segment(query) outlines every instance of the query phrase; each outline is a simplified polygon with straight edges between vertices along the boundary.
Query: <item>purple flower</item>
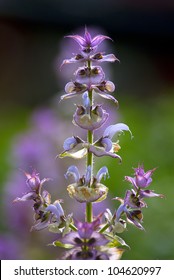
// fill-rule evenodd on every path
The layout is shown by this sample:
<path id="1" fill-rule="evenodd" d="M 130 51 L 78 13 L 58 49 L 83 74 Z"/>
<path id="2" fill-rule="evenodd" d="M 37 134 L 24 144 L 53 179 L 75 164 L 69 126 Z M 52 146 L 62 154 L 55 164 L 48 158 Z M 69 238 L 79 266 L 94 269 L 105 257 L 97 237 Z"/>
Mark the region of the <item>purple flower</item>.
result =
<path id="1" fill-rule="evenodd" d="M 49 178 L 45 178 L 41 180 L 40 181 L 39 174 L 35 172 L 37 171 L 33 171 L 32 174 L 31 174 L 24 172 L 27 178 L 27 179 L 26 183 L 29 188 L 29 192 L 23 195 L 21 198 L 17 197 L 14 201 L 15 202 L 22 201 L 33 200 L 37 199 L 37 197 L 41 195 L 41 190 L 42 186 L 45 182 L 50 180 Z"/>
<path id="2" fill-rule="evenodd" d="M 77 159 L 80 159 L 86 156 L 88 149 L 88 144 L 80 138 L 76 136 L 72 136 L 72 137 L 67 138 L 64 142 L 63 146 L 64 150 L 59 156 L 60 158 L 67 157 L 67 156 L 70 157 Z"/>
<path id="3" fill-rule="evenodd" d="M 82 67 L 78 68 L 78 69 L 75 73 L 76 80 L 75 78 L 75 80 L 77 83 L 86 84 L 90 89 L 91 85 L 99 84 L 104 80 L 105 76 L 105 75 L 101 67 L 99 66 L 92 66 L 91 68 L 87 67 Z"/>
<path id="4" fill-rule="evenodd" d="M 92 84 L 91 88 L 102 97 L 106 99 L 110 99 L 111 100 L 115 103 L 118 104 L 118 101 L 111 95 L 109 94 L 115 91 L 115 86 L 113 82 L 104 80 L 99 84 L 93 85 Z"/>
<path id="5" fill-rule="evenodd" d="M 131 133 L 128 126 L 127 125 L 122 123 L 117 123 L 119 124 L 111 125 L 106 128 L 103 134 L 103 136 L 92 145 L 90 145 L 89 150 L 91 152 L 95 155 L 99 157 L 106 156 L 110 156 L 114 158 L 119 158 L 121 162 L 121 157 L 115 153 L 120 149 L 120 147 L 117 140 L 117 142 L 113 143 L 112 140 L 113 136 L 116 135 L 118 136 L 121 133 L 125 130 L 125 131 L 129 131 Z"/>
<path id="6" fill-rule="evenodd" d="M 78 96 L 80 93 L 80 95 L 85 92 L 88 88 L 86 84 L 81 84 L 75 81 L 76 82 L 68 82 L 65 87 L 65 90 L 66 94 L 61 96 L 61 100 L 70 98 L 76 96 Z"/>
<path id="7" fill-rule="evenodd" d="M 55 216 L 58 222 L 60 222 L 61 217 L 65 216 L 64 215 L 64 211 L 60 203 L 60 200 L 55 201 L 53 204 L 49 204 L 46 208 L 45 211 L 47 212 L 51 212 L 53 216 Z"/>
<path id="8" fill-rule="evenodd" d="M 146 188 L 151 184 L 152 180 L 151 176 L 156 169 L 156 168 L 153 169 L 146 172 L 144 170 L 143 166 L 138 166 L 138 168 L 135 168 L 135 174 L 134 172 L 135 177 L 133 177 L 125 176 L 125 180 L 131 183 L 136 191 L 138 191 L 139 195 L 141 198 L 146 197 L 163 197 L 163 195 L 159 194 L 156 193 L 151 190 L 144 190 L 144 188 Z"/>
<path id="9" fill-rule="evenodd" d="M 90 34 L 87 30 L 87 28 L 85 28 L 85 32 L 84 37 L 83 37 L 79 35 L 69 35 L 65 37 L 70 38 L 71 38 L 77 42 L 79 44 L 80 48 L 81 51 L 84 56 L 89 56 L 89 54 L 93 53 L 104 40 L 107 39 L 111 40 L 111 38 L 107 36 L 102 35 L 98 35 L 93 38 L 92 38 Z"/>
<path id="10" fill-rule="evenodd" d="M 104 55 L 103 53 L 99 52 L 90 56 L 88 56 L 88 60 L 94 62 L 111 62 L 120 61 L 114 56 L 116 55 L 112 54 Z M 78 63 L 87 61 L 86 60 L 86 56 L 83 56 L 82 54 L 78 54 L 73 57 L 72 58 L 63 60 L 62 64 L 60 68 L 65 64 Z"/>
<path id="11" fill-rule="evenodd" d="M 119 222 L 122 214 L 125 214 L 128 222 L 132 223 L 133 224 L 137 227 L 142 230 L 144 229 L 141 223 L 143 219 L 143 216 L 141 210 L 141 203 L 138 198 L 135 197 L 133 193 L 129 190 L 127 190 L 125 195 L 124 200 L 117 197 L 113 199 L 118 200 L 122 203 L 121 204 L 117 210 L 116 213 L 116 221 Z"/>
<path id="12" fill-rule="evenodd" d="M 87 91 L 93 90 L 103 98 L 111 100 L 115 103 L 118 104 L 118 102 L 110 93 L 114 92 L 115 88 L 115 87 L 114 83 L 110 81 L 102 80 L 101 79 L 103 75 L 102 72 L 99 73 L 90 77 L 87 77 L 85 73 L 83 77 L 82 78 L 82 74 L 80 77 L 79 72 L 77 72 L 77 78 L 78 82 L 76 81 L 72 82 L 68 82 L 65 87 L 65 92 L 67 93 L 61 96 L 61 100 L 67 99 L 76 96 L 78 96 Z M 87 82 L 85 83 L 79 83 L 80 80 L 84 82 Z M 96 84 L 94 83 L 97 82 Z"/>
<path id="13" fill-rule="evenodd" d="M 133 184 L 135 188 L 144 188 L 148 187 L 151 183 L 152 182 L 152 178 L 151 177 L 153 173 L 156 169 L 156 168 L 153 169 L 148 171 L 145 173 L 143 166 L 138 166 L 138 168 L 134 168 L 135 172 L 134 174 L 135 176 L 134 178 L 127 176 L 126 175 L 125 179 Z"/>
<path id="14" fill-rule="evenodd" d="M 68 169 L 65 175 L 66 180 L 69 176 L 73 176 L 75 181 L 75 183 L 69 185 L 67 188 L 70 197 L 74 198 L 78 201 L 82 203 L 85 202 L 99 202 L 105 199 L 107 195 L 108 190 L 106 186 L 100 183 L 100 182 L 103 177 L 105 178 L 108 174 L 108 170 L 105 166 L 100 169 L 95 177 L 92 177 L 91 172 L 91 166 L 88 166 L 87 169 L 86 174 L 81 177 L 80 176 L 78 168 L 73 165 L 68 168 Z"/>
<path id="15" fill-rule="evenodd" d="M 116 55 L 112 54 L 104 55 L 103 53 L 99 52 L 97 53 L 92 56 L 91 55 L 91 60 L 97 62 L 111 62 L 120 61 L 114 56 Z"/>
<path id="16" fill-rule="evenodd" d="M 58 156 L 61 158 L 68 156 L 76 159 L 80 159 L 86 156 L 88 151 L 99 157 L 106 156 L 110 156 L 114 158 L 119 158 L 120 162 L 121 161 L 121 157 L 115 153 L 120 149 L 118 142 L 118 141 L 113 143 L 111 139 L 112 139 L 115 134 L 118 136 L 121 133 L 125 130 L 125 131 L 129 131 L 131 133 L 128 126 L 127 125 L 122 123 L 117 123 L 119 124 L 111 125 L 106 128 L 104 132 L 102 137 L 93 144 L 89 144 L 89 143 L 84 141 L 80 138 L 75 136 L 67 138 L 64 143 L 64 151 Z"/>
<path id="17" fill-rule="evenodd" d="M 77 108 L 77 109 L 73 117 L 74 123 L 84 129 L 90 130 L 94 130 L 100 127 L 105 123 L 108 118 L 109 114 L 104 110 L 103 110 L 101 105 L 94 106 L 90 106 L 90 102 L 87 91 L 83 95 L 83 106 L 78 105 Z"/>
<path id="18" fill-rule="evenodd" d="M 46 208 L 42 208 L 42 210 L 39 210 L 39 212 L 38 216 L 35 216 L 35 219 L 37 223 L 33 226 L 32 226 L 31 230 L 41 230 L 45 228 L 49 227 L 50 231 L 54 231 L 53 230 L 56 226 L 57 231 L 55 232 L 60 232 L 59 230 L 59 226 L 64 222 L 65 214 L 64 216 L 64 211 L 60 203 L 61 202 L 60 200 L 56 200 L 52 205 L 50 200 Z"/>
<path id="19" fill-rule="evenodd" d="M 52 225 L 56 223 L 57 227 L 59 226 L 62 221 L 62 217 L 64 217 L 64 212 L 59 200 L 55 201 L 52 205 L 51 202 L 51 197 L 48 191 L 45 190 L 41 191 L 43 183 L 49 180 L 50 179 L 46 179 L 40 180 L 39 175 L 36 171 L 32 171 L 34 172 L 32 174 L 26 173 L 25 174 L 27 178 L 27 182 L 26 180 L 27 185 L 30 189 L 31 190 L 20 198 L 17 197 L 14 201 L 15 202 L 21 202 L 29 200 L 33 200 L 33 209 L 35 213 L 34 217 L 35 221 L 34 227 L 33 225 L 31 229 L 32 230 L 40 230 Z"/>
<path id="20" fill-rule="evenodd" d="M 86 259 L 92 260 L 93 259 L 109 259 L 107 253 L 103 252 L 100 251 L 100 247 L 105 245 L 108 244 L 109 240 L 102 234 L 96 231 L 100 224 L 100 219 L 98 218 L 91 223 L 86 222 L 82 223 L 83 222 L 76 221 L 75 224 L 77 228 L 77 232 L 71 232 L 63 237 L 60 242 L 66 245 L 71 245 L 70 248 L 74 248 L 67 253 L 64 258 L 67 259 L 77 259 L 81 260 Z"/>
<path id="21" fill-rule="evenodd" d="M 61 96 L 61 100 L 76 96 L 87 91 L 94 91 L 103 97 L 107 99 L 111 99 L 114 103 L 118 103 L 114 97 L 109 94 L 115 91 L 115 85 L 110 81 L 105 80 L 105 74 L 103 70 L 100 66 L 93 66 L 92 63 L 99 62 L 114 62 L 118 59 L 112 54 L 105 55 L 101 52 L 95 53 L 98 46 L 102 41 L 106 39 L 110 39 L 109 37 L 101 35 L 96 36 L 92 40 L 90 33 L 85 28 L 85 33 L 84 38 L 78 35 L 66 36 L 73 39 L 80 45 L 80 49 L 81 53 L 76 55 L 73 58 L 64 60 L 61 66 L 65 64 L 69 64 L 77 62 L 83 62 L 84 66 L 77 69 L 74 74 L 75 76 L 75 81 L 69 82 L 66 84 L 65 89 L 66 94 Z"/>
<path id="22" fill-rule="evenodd" d="M 164 195 L 154 193 L 153 191 L 149 190 L 144 190 L 144 188 L 148 187 L 152 181 L 151 175 L 156 170 L 154 169 L 150 170 L 146 172 L 144 172 L 144 168 L 142 166 L 138 166 L 138 168 L 135 168 L 135 176 L 134 178 L 127 176 L 124 178 L 133 185 L 134 189 L 130 190 L 127 190 L 124 199 L 119 198 L 117 197 L 113 199 L 120 200 L 121 204 L 117 210 L 116 213 L 116 221 L 118 222 L 120 219 L 121 215 L 125 213 L 128 221 L 132 223 L 137 227 L 141 229 L 143 229 L 141 223 L 143 219 L 143 216 L 141 210 L 142 208 L 147 206 L 148 205 L 144 202 L 144 198 L 157 196 L 162 198 L 163 196 Z"/>

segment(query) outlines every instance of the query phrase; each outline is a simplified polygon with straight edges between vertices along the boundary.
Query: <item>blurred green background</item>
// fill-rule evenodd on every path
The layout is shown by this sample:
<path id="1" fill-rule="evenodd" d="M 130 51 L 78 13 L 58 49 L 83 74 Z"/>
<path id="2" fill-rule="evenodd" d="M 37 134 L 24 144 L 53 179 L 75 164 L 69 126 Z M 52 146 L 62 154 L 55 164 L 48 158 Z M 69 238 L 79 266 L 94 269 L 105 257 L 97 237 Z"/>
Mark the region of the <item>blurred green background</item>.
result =
<path id="1" fill-rule="evenodd" d="M 47 247 L 41 232 L 26 235 L 30 240 L 23 248 L 19 241 L 19 237 L 25 239 L 25 233 L 19 228 L 10 227 L 11 222 L 9 212 L 12 211 L 18 215 L 17 211 L 9 203 L 6 185 L 13 173 L 24 167 L 19 162 L 15 162 L 13 153 L 14 143 L 19 135 L 26 134 L 31 127 L 31 115 L 40 108 L 48 108 L 58 113 L 58 117 L 66 123 L 60 125 L 59 133 L 55 135 L 55 145 L 57 150 L 61 151 L 60 141 L 71 135 L 66 130 L 67 119 L 70 123 L 74 107 L 70 109 L 70 102 L 59 104 L 59 98 L 63 91 L 66 80 L 60 72 L 59 67 L 61 60 L 72 55 L 62 57 L 69 42 L 62 38 L 68 34 L 73 34 L 77 28 L 86 26 L 98 29 L 112 38 L 114 42 L 108 45 L 107 52 L 113 52 L 120 59 L 120 63 L 109 65 L 111 78 L 116 85 L 116 97 L 119 101 L 119 109 L 116 113 L 116 121 L 123 122 L 129 125 L 134 137 L 132 141 L 127 133 L 120 138 L 121 149 L 120 154 L 123 160 L 122 164 L 118 165 L 113 159 L 103 158 L 101 162 L 96 160 L 96 168 L 106 164 L 109 168 L 110 178 L 105 182 L 110 189 L 111 193 L 110 197 L 123 196 L 129 184 L 124 181 L 124 175 L 132 176 L 133 168 L 142 163 L 146 170 L 158 167 L 153 176 L 152 190 L 165 195 L 165 199 L 153 198 L 148 200 L 148 208 L 144 210 L 144 223 L 145 231 L 140 231 L 129 224 L 128 229 L 122 236 L 132 249 L 123 253 L 123 259 L 174 259 L 174 190 L 173 186 L 174 176 L 174 60 L 173 52 L 174 18 L 174 5 L 169 1 L 165 1 L 165 4 L 148 1 L 131 1 L 131 6 L 129 1 L 89 1 L 83 9 L 81 1 L 12 1 L 8 0 L 0 2 L 0 100 L 0 129 L 1 133 L 0 142 L 0 172 L 1 222 L 0 246 L 1 258 L 26 258 L 30 259 L 55 258 L 60 254 L 54 249 Z M 15 256 L 8 253 L 13 249 L 12 243 L 22 248 L 15 248 Z M 20 174 L 24 184 L 25 193 L 25 178 Z M 30 215 L 30 208 L 26 212 L 26 216 Z M 7 242 L 7 248 L 3 247 L 4 242 Z M 40 161 L 47 160 L 41 156 Z M 111 201 L 113 209 L 115 204 Z M 61 70 L 66 72 L 66 67 Z M 42 175 L 47 177 L 47 173 Z M 20 195 L 19 191 L 16 196 Z M 63 173 L 59 175 L 63 177 Z"/>

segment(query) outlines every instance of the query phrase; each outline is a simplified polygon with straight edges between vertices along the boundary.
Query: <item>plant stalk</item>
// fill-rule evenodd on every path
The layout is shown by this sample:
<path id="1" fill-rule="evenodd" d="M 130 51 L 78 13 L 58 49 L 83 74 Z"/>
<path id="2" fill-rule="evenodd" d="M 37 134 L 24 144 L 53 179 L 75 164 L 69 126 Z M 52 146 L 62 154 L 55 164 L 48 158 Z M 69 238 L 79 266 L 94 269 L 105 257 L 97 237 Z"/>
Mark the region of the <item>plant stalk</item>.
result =
<path id="1" fill-rule="evenodd" d="M 88 222 L 92 222 L 93 218 L 93 209 L 92 204 L 91 202 L 87 202 L 86 205 L 86 221 Z M 88 152 L 87 156 L 87 160 L 86 162 L 87 168 L 90 164 L 91 168 L 91 181 L 93 177 L 93 154 Z M 88 130 L 87 136 L 87 140 L 89 144 L 93 144 L 93 131 Z M 92 107 L 93 103 L 93 99 L 92 90 L 89 90 L 88 93 L 90 101 L 90 104 Z M 88 61 L 88 68 L 91 68 L 91 63 L 92 62 Z"/>

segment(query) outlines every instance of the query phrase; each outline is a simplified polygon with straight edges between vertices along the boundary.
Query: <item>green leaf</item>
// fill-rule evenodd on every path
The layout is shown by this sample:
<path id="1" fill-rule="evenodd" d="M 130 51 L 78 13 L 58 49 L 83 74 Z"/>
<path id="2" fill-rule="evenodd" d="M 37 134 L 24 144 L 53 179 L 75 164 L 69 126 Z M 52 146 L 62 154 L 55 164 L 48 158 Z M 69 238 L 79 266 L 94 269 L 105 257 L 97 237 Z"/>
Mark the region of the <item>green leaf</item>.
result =
<path id="1" fill-rule="evenodd" d="M 130 249 L 129 245 L 127 245 L 125 241 L 120 237 L 116 235 L 115 236 L 111 236 L 113 235 L 107 233 L 107 234 L 104 235 L 112 242 L 108 243 L 108 247 L 112 248 L 113 247 L 117 247 L 122 246 Z"/>
<path id="2" fill-rule="evenodd" d="M 50 224 L 49 227 L 49 231 L 53 233 L 61 233 L 61 230 L 59 228 L 59 223 L 52 223 L 54 224 Z"/>
<path id="3" fill-rule="evenodd" d="M 53 244 L 53 246 L 57 247 L 61 247 L 67 249 L 72 249 L 74 246 L 70 244 L 64 244 L 57 240 L 58 241 L 54 241 Z"/>

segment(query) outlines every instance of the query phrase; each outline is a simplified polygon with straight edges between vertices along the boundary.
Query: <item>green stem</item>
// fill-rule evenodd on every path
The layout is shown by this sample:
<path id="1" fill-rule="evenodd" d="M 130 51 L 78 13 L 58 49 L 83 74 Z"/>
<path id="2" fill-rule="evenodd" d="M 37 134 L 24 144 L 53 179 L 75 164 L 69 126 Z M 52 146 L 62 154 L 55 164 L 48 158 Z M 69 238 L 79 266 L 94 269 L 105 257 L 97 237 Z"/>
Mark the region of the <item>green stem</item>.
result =
<path id="1" fill-rule="evenodd" d="M 110 223 L 106 223 L 103 227 L 103 229 L 102 227 L 99 231 L 99 233 L 103 233 L 110 225 Z M 116 217 L 116 215 L 114 214 L 111 220 L 111 223 L 113 223 Z"/>
<path id="2" fill-rule="evenodd" d="M 86 205 L 86 221 L 88 222 L 92 222 L 93 218 L 93 209 L 92 204 L 91 202 L 87 202 Z M 91 179 L 93 175 L 93 154 L 88 152 L 87 157 L 87 161 L 86 163 L 88 168 L 89 164 L 91 167 Z M 89 144 L 93 144 L 93 131 L 88 130 L 87 136 L 87 140 Z M 88 92 L 91 106 L 93 105 L 93 101 L 92 90 L 89 90 Z M 91 63 L 92 62 L 88 61 L 88 67 L 91 68 Z"/>
<path id="3" fill-rule="evenodd" d="M 87 202 L 86 205 L 86 221 L 88 222 L 92 222 L 93 218 L 93 212 L 92 203 L 91 202 Z"/>
<path id="4" fill-rule="evenodd" d="M 100 229 L 99 232 L 99 233 L 103 233 L 110 225 L 108 223 L 104 226 L 102 226 L 104 227 Z"/>
<path id="5" fill-rule="evenodd" d="M 69 229 L 70 227 L 73 231 L 77 231 L 77 229 L 73 224 L 69 224 Z"/>

